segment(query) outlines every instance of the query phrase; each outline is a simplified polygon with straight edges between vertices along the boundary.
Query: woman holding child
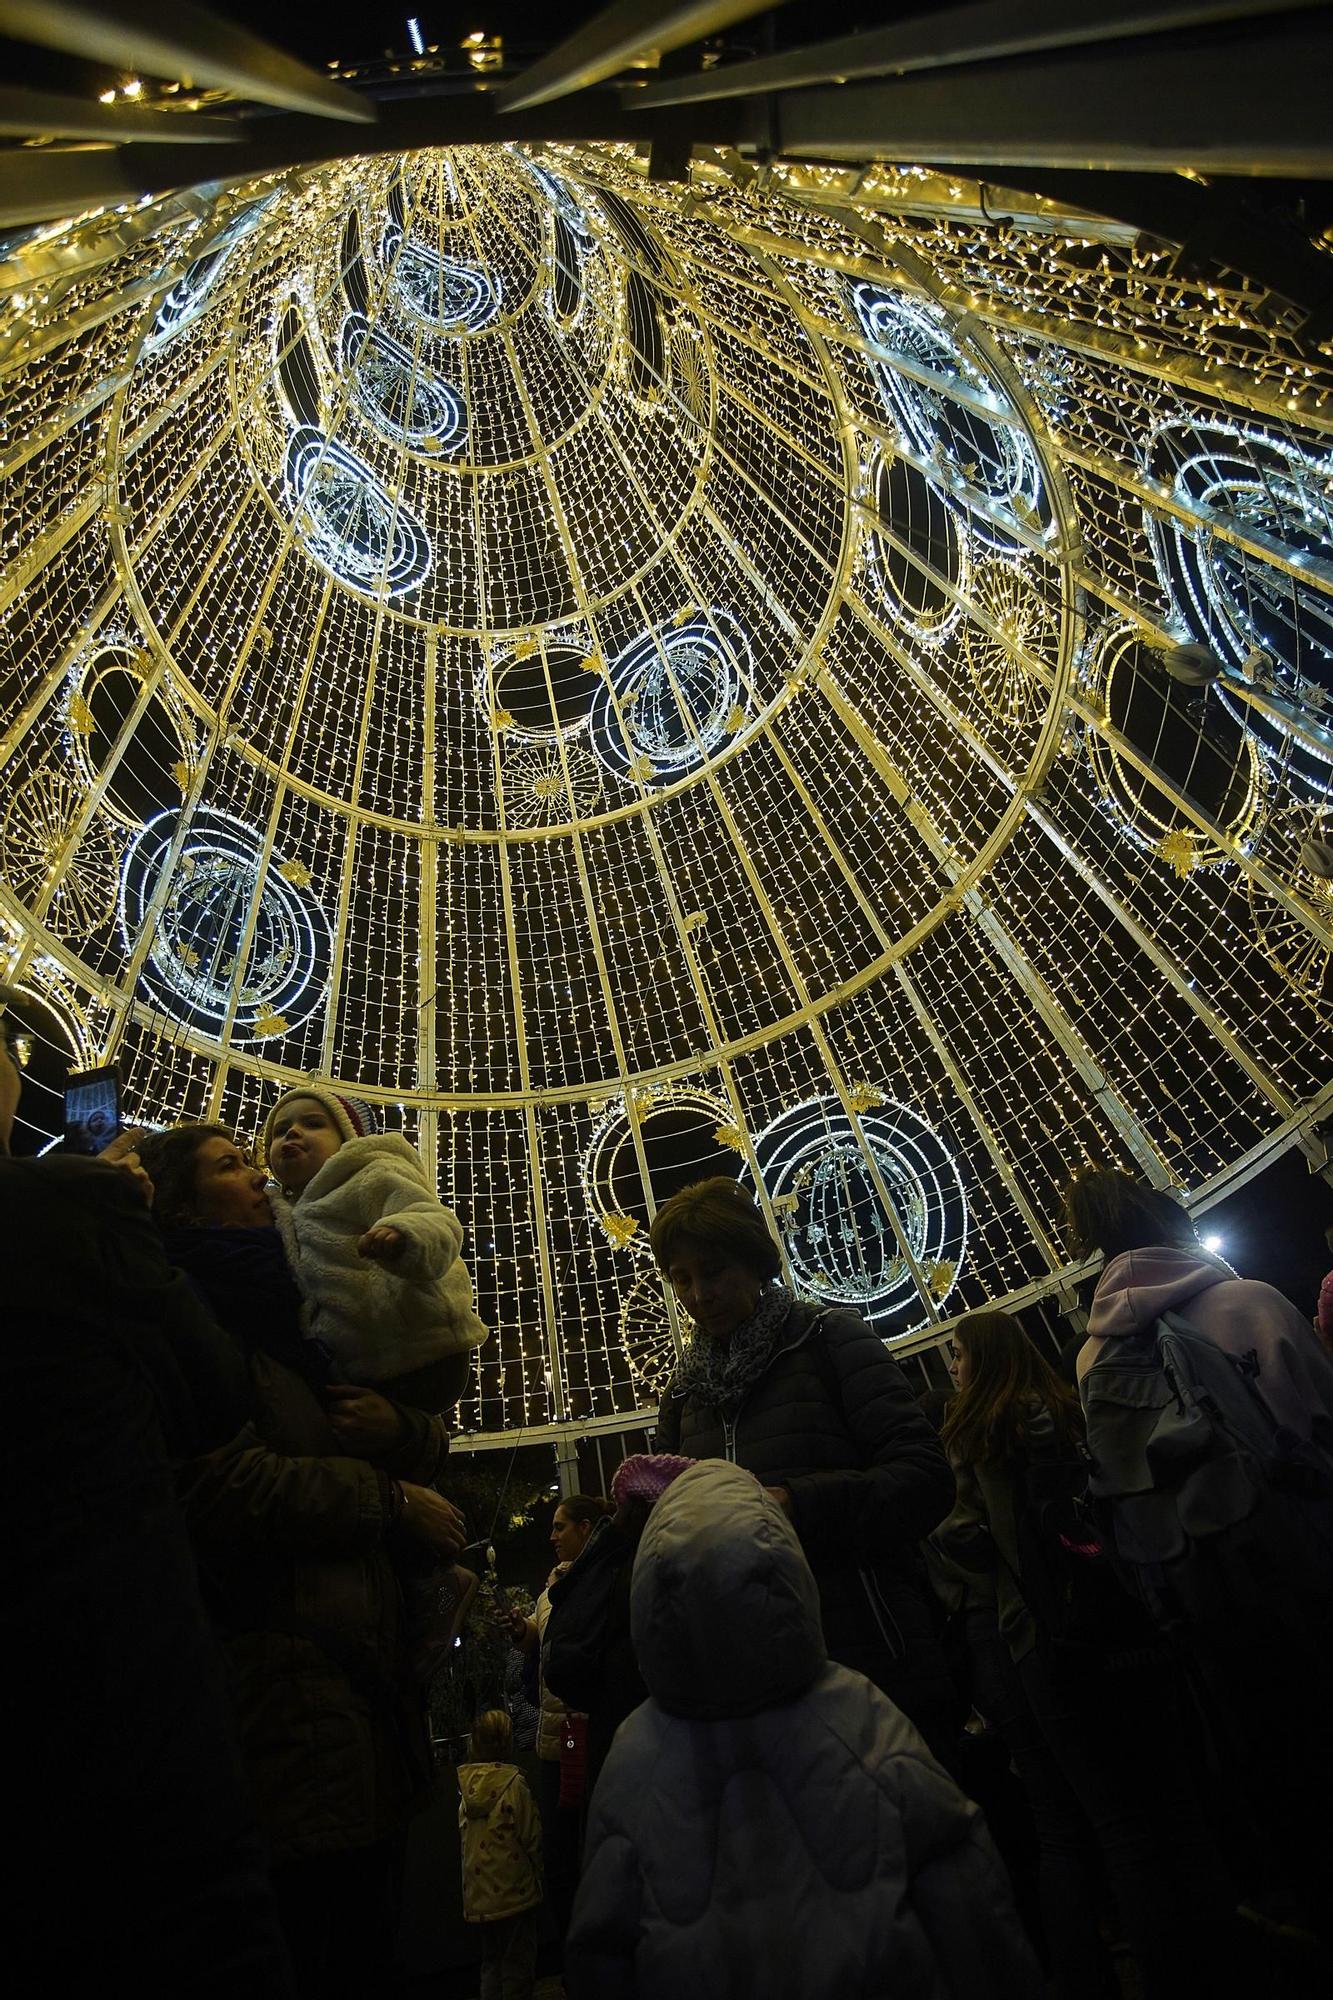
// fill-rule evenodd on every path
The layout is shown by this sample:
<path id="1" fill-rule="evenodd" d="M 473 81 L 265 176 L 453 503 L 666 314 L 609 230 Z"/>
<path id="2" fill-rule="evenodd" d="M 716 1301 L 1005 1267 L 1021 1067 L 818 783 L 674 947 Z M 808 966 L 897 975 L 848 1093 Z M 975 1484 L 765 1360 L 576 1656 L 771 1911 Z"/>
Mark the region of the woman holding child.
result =
<path id="1" fill-rule="evenodd" d="M 414 1551 L 449 1562 L 466 1538 L 460 1515 L 431 1488 L 448 1441 L 440 1419 L 357 1383 L 330 1379 L 339 1372 L 327 1347 L 304 1335 L 301 1293 L 289 1266 L 259 1171 L 225 1127 L 196 1124 L 149 1136 L 141 1148 L 170 1257 L 187 1273 L 247 1354 L 252 1400 L 250 1420 L 235 1441 L 185 1466 L 180 1486 L 207 1600 L 221 1635 L 253 1792 L 269 1845 L 275 1888 L 302 1995 L 387 1992 L 393 1957 L 397 1848 L 428 1769 L 418 1701 L 407 1683 L 403 1601 L 395 1566 Z"/>

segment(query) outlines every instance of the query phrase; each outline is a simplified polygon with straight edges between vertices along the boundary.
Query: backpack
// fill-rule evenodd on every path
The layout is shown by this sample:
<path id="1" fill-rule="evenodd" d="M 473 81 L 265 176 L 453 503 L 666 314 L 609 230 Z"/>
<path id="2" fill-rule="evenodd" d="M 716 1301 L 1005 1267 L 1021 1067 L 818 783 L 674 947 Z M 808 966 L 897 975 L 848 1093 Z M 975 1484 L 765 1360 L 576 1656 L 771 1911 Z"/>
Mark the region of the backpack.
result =
<path id="1" fill-rule="evenodd" d="M 1208 1626 L 1303 1627 L 1313 1601 L 1333 1595 L 1333 1459 L 1278 1424 L 1260 1393 L 1257 1350 L 1236 1359 L 1172 1312 L 1141 1333 L 1107 1342 L 1083 1382 L 1092 1473 L 1089 1491 L 1099 1504 L 1119 1570 L 1161 1629 L 1184 1634 Z"/>
<path id="2" fill-rule="evenodd" d="M 1078 1450 L 1029 1456 L 1022 1468 L 1015 1512 L 1019 1587 L 1036 1625 L 1042 1650 L 1060 1660 L 1096 1660 L 1105 1665 L 1151 1644 L 1156 1636 L 1138 1600 L 1130 1594 L 1118 1573 L 1104 1534 L 1085 1505 L 1090 1465 L 1084 1452 Z"/>

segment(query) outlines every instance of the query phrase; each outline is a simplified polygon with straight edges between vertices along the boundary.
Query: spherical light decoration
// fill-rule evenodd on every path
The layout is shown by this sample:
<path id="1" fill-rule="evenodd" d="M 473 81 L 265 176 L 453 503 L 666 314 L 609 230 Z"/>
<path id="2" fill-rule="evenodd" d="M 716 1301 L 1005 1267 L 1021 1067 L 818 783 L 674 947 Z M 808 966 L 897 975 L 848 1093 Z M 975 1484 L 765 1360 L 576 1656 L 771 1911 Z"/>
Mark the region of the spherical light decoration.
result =
<path id="1" fill-rule="evenodd" d="M 115 907 L 118 850 L 106 824 L 85 814 L 85 791 L 57 768 L 42 766 L 21 781 L 8 799 L 0 825 L 0 854 L 3 858 L 5 879 L 19 899 L 44 903 L 44 922 L 56 936 L 86 935 L 101 928 Z"/>
<path id="2" fill-rule="evenodd" d="M 300 540 L 322 567 L 355 589 L 399 597 L 423 581 L 431 565 L 430 545 L 424 529 L 351 451 L 307 425 L 292 432 L 284 469 L 284 483 Z"/>
<path id="3" fill-rule="evenodd" d="M 856 1309 L 887 1332 L 913 1332 L 922 1322 L 924 1296 L 943 1303 L 953 1290 L 966 1253 L 967 1205 L 959 1169 L 937 1134 L 909 1107 L 882 1101 L 859 1112 L 859 1132 L 842 1104 L 826 1097 L 791 1106 L 754 1140 L 757 1174 L 777 1215 L 793 1282 L 803 1295 Z"/>
<path id="4" fill-rule="evenodd" d="M 466 411 L 461 396 L 448 384 L 419 371 L 408 347 L 373 328 L 363 313 L 351 312 L 344 322 L 338 339 L 343 368 L 354 384 L 358 399 L 376 424 L 390 436 L 433 454 L 460 449 L 466 434 Z"/>
<path id="5" fill-rule="evenodd" d="M 642 635 L 616 660 L 594 702 L 591 721 L 594 750 L 607 769 L 615 775 L 658 786 L 699 766 L 746 723 L 746 700 L 752 684 L 752 663 L 748 639 L 735 617 L 719 610 L 672 621 L 671 625 Z"/>
<path id="6" fill-rule="evenodd" d="M 682 180 L 657 182 L 629 146 L 500 144 L 340 159 L 102 210 L 6 244 L 0 360 L 0 975 L 47 995 L 77 1060 L 118 1064 L 128 1117 L 221 1121 L 252 1143 L 279 1090 L 316 1073 L 365 1098 L 413 1144 L 462 1223 L 487 1342 L 461 1426 L 572 1439 L 590 1426 L 642 1428 L 684 1336 L 649 1253 L 652 1216 L 693 1179 L 739 1177 L 778 1236 L 796 1289 L 859 1310 L 908 1357 L 973 1307 L 1057 1300 L 1071 1282 L 1058 1216 L 1067 1175 L 1091 1158 L 1199 1197 L 1234 1184 L 1327 1107 L 1331 933 L 1323 855 L 1333 791 L 1333 367 L 1266 286 L 1050 201 L 992 222 L 984 188 L 913 164 L 749 162 L 701 146 Z"/>
<path id="7" fill-rule="evenodd" d="M 148 949 L 140 977 L 156 1005 L 183 1025 L 215 1034 L 226 1028 L 237 1042 L 260 1040 L 298 1026 L 322 1000 L 329 972 L 331 940 L 325 915 L 303 885 L 309 871 L 273 859 L 266 869 L 259 835 L 239 821 L 215 811 L 199 811 L 188 817 L 178 812 L 162 813 L 147 825 L 125 853 L 120 892 L 121 926 L 127 950 L 146 938 Z"/>

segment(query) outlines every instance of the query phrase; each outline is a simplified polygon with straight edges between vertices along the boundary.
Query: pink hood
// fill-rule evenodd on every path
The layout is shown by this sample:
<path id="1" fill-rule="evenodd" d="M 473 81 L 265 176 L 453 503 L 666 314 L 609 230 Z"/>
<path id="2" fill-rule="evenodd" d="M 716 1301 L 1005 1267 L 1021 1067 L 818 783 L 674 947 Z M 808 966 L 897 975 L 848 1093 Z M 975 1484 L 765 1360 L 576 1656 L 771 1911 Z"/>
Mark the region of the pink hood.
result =
<path id="1" fill-rule="evenodd" d="M 1141 1331 L 1166 1311 L 1184 1311 L 1185 1302 L 1223 1283 L 1242 1283 L 1228 1264 L 1202 1250 L 1163 1245 L 1121 1253 L 1107 1265 L 1099 1282 L 1089 1316 L 1089 1336 L 1105 1338 Z"/>
<path id="2" fill-rule="evenodd" d="M 1159 1245 L 1122 1253 L 1105 1266 L 1089 1315 L 1089 1337 L 1077 1359 L 1080 1386 L 1106 1341 L 1147 1329 L 1163 1312 L 1177 1312 L 1205 1336 L 1236 1357 L 1255 1351 L 1261 1367 L 1256 1387 L 1278 1421 L 1308 1440 L 1318 1419 L 1333 1427 L 1333 1361 L 1321 1346 L 1311 1326 L 1285 1296 L 1263 1282 L 1239 1278 L 1224 1261 L 1196 1248 Z"/>

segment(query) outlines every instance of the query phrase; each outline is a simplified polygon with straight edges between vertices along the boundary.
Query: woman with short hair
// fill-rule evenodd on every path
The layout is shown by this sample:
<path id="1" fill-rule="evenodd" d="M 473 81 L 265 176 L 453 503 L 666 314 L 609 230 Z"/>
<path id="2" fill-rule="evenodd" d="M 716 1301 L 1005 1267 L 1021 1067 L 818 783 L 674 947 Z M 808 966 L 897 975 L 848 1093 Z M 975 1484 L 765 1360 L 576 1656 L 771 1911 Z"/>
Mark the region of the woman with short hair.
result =
<path id="1" fill-rule="evenodd" d="M 728 1458 L 755 1474 L 791 1520 L 819 1585 L 823 1623 L 831 1659 L 865 1674 L 902 1706 L 938 1756 L 949 1758 L 959 1717 L 922 1579 L 917 1545 L 951 1508 L 955 1486 L 940 1444 L 883 1341 L 854 1310 L 799 1301 L 780 1281 L 781 1251 L 758 1207 L 735 1181 L 714 1177 L 682 1190 L 659 1209 L 649 1235 L 657 1264 L 693 1323 L 692 1338 L 659 1407 L 656 1450 L 690 1458 Z"/>

